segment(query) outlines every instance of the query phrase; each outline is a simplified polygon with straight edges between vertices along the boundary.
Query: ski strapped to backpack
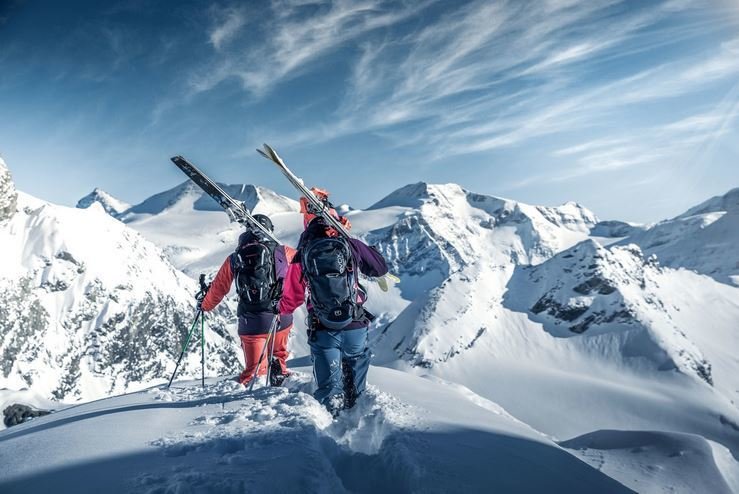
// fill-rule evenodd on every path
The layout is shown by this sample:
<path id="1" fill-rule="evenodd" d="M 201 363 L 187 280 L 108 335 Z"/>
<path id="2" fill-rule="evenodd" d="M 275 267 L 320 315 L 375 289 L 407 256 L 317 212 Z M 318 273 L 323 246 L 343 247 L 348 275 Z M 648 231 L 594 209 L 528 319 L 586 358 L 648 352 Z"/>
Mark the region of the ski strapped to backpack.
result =
<path id="1" fill-rule="evenodd" d="M 271 232 L 255 219 L 244 205 L 234 199 L 227 193 L 216 183 L 191 163 L 181 156 L 171 157 L 171 161 L 205 192 L 219 204 L 227 213 L 232 220 L 241 224 L 251 230 L 257 229 L 261 234 L 265 235 L 272 241 L 279 244 L 278 240 Z"/>
<path id="2" fill-rule="evenodd" d="M 308 201 L 317 215 L 319 215 L 344 238 L 349 239 L 350 235 L 341 222 L 331 214 L 329 205 L 320 200 L 304 183 L 302 179 L 298 178 L 287 166 L 282 159 L 273 148 L 264 143 L 263 149 L 256 149 L 259 154 L 273 162 L 288 180 Z M 396 276 L 389 273 L 382 277 L 375 278 L 375 280 L 383 291 L 387 291 L 389 287 L 388 281 L 397 283 L 401 280 Z"/>

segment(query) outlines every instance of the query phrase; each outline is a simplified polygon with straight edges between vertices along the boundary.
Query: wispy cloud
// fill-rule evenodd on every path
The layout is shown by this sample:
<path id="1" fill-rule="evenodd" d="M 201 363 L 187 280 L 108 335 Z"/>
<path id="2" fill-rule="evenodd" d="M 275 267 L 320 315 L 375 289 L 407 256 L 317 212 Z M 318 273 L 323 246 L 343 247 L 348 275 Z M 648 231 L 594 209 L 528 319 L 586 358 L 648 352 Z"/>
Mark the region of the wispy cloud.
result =
<path id="1" fill-rule="evenodd" d="M 259 22 L 249 23 L 245 10 L 229 9 L 218 11 L 207 38 L 214 51 L 210 65 L 190 79 L 185 101 L 228 80 L 238 81 L 254 101 L 263 98 L 289 80 L 312 71 L 324 70 L 338 51 L 355 53 L 348 72 L 344 66 L 345 90 L 335 96 L 333 109 L 322 108 L 322 119 L 311 118 L 311 126 L 296 127 L 291 121 L 267 122 L 260 133 L 280 135 L 283 146 L 326 141 L 350 134 L 372 132 L 396 144 L 426 149 L 426 157 L 432 159 L 523 146 L 557 134 L 568 135 L 567 145 L 549 150 L 549 156 L 578 168 L 564 168 L 557 180 L 668 159 L 670 136 L 683 135 L 679 148 L 726 131 L 726 115 L 695 113 L 660 127 L 656 121 L 636 125 L 631 133 L 613 124 L 630 111 L 671 98 L 698 94 L 739 75 L 739 39 L 685 53 L 671 48 L 686 40 L 704 37 L 707 29 L 730 25 L 736 19 L 706 13 L 705 5 L 693 0 L 636 3 L 623 0 L 469 1 L 451 6 L 439 1 L 337 0 L 327 3 L 308 0 L 271 0 L 271 13 L 260 16 Z M 588 138 L 583 142 L 572 135 L 585 130 Z M 243 35 L 247 29 L 252 34 L 247 42 Z M 245 144 L 251 153 L 254 142 Z M 721 121 L 724 131 L 715 131 Z"/>
<path id="2" fill-rule="evenodd" d="M 247 18 L 243 8 L 230 7 L 225 9 L 214 9 L 215 24 L 211 27 L 208 37 L 210 44 L 217 50 L 219 50 L 236 36 L 239 32 L 247 23 Z"/>
<path id="3" fill-rule="evenodd" d="M 639 41 L 647 28 L 690 6 L 691 2 L 667 2 L 631 11 L 619 0 L 602 0 L 590 2 L 471 2 L 413 33 L 399 38 L 364 41 L 349 82 L 349 90 L 329 125 L 318 126 L 311 132 L 299 132 L 293 141 L 335 138 L 348 133 L 376 131 L 410 122 L 423 122 L 416 135 L 406 132 L 405 139 L 415 141 L 419 134 L 442 155 L 484 151 L 517 144 L 537 136 L 574 129 L 591 121 L 595 112 L 605 113 L 618 106 L 672 96 L 695 90 L 708 82 L 725 78 L 737 71 L 737 57 L 731 57 L 733 45 L 728 45 L 711 60 L 699 59 L 690 63 L 666 61 L 617 78 L 585 83 L 592 76 L 588 64 L 576 69 L 574 64 L 585 61 L 591 64 L 612 56 L 627 42 Z M 680 36 L 689 36 L 695 33 L 680 25 Z M 704 70 L 707 77 L 697 77 Z"/>
<path id="4" fill-rule="evenodd" d="M 706 166 L 700 156 L 709 147 L 724 135 L 738 132 L 737 123 L 739 119 L 739 84 L 736 84 L 719 103 L 710 108 L 700 110 L 677 120 L 663 124 L 639 128 L 615 138 L 597 139 L 553 151 L 554 156 L 565 156 L 572 159 L 572 164 L 544 177 L 536 177 L 524 184 L 528 185 L 543 180 L 562 181 L 598 172 L 618 170 L 639 165 L 648 166 L 656 166 L 666 162 L 671 163 L 689 162 L 699 166 Z M 523 185 L 515 183 L 514 188 Z"/>
<path id="5" fill-rule="evenodd" d="M 256 95 L 261 95 L 284 80 L 296 77 L 310 63 L 368 33 L 401 22 L 428 5 L 431 1 L 403 2 L 394 2 L 387 0 L 338 0 L 329 3 L 293 0 L 273 0 L 271 4 L 272 16 L 261 19 L 259 27 L 264 38 L 258 45 L 251 44 L 223 53 L 212 65 L 205 76 L 195 76 L 191 81 L 191 90 L 196 93 L 209 90 L 226 80 L 233 78 L 240 81 L 244 89 Z M 230 16 L 211 33 L 210 42 L 217 48 L 221 47 L 226 39 L 232 38 L 244 25 L 243 15 L 232 11 Z"/>

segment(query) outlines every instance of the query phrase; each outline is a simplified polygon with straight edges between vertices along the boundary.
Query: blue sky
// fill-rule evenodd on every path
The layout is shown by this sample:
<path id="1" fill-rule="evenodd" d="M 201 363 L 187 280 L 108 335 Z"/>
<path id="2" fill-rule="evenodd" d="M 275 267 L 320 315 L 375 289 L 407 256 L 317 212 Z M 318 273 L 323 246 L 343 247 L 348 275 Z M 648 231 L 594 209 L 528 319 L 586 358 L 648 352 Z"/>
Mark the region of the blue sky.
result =
<path id="1" fill-rule="evenodd" d="M 449 1 L 342 0 L 333 2 L 298 0 L 216 2 L 0 0 L 0 150 L 21 190 L 68 206 L 97 186 L 132 204 L 183 181 L 181 173 L 167 160 L 173 154 L 185 155 L 219 181 L 255 183 L 295 196 L 283 178 L 253 150 L 263 142 L 271 143 L 305 181 L 330 189 L 335 200 L 364 208 L 404 184 L 420 181 L 458 183 L 472 191 L 550 206 L 574 199 L 604 218 L 648 222 L 672 216 L 707 198 L 739 185 L 739 1 L 731 0 L 619 1 L 615 0 Z"/>

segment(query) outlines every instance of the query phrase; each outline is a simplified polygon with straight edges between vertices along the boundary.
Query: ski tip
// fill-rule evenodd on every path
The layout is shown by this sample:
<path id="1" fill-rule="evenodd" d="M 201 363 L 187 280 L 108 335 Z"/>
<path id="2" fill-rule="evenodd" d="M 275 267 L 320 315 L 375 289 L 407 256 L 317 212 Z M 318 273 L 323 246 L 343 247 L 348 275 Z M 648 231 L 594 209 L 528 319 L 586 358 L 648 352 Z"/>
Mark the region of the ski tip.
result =
<path id="1" fill-rule="evenodd" d="M 263 146 L 265 151 L 266 151 L 270 158 L 271 159 L 276 162 L 279 162 L 279 157 L 276 152 L 272 147 L 265 143 Z"/>
<path id="2" fill-rule="evenodd" d="M 268 159 L 272 159 L 261 149 L 256 149 L 257 152 L 263 157 Z"/>
<path id="3" fill-rule="evenodd" d="M 171 161 L 177 163 L 175 162 L 181 161 L 184 159 L 181 155 L 177 155 L 170 158 Z"/>

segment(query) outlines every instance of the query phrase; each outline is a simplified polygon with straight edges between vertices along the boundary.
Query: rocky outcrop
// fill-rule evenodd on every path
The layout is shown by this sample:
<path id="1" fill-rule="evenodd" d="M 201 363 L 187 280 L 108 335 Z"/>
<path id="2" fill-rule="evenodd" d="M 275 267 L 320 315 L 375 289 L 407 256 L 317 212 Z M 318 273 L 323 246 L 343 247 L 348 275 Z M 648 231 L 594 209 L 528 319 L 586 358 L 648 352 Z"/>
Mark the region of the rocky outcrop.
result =
<path id="1" fill-rule="evenodd" d="M 0 157 L 0 222 L 8 220 L 15 214 L 17 207 L 17 192 L 10 173 L 4 161 Z"/>

